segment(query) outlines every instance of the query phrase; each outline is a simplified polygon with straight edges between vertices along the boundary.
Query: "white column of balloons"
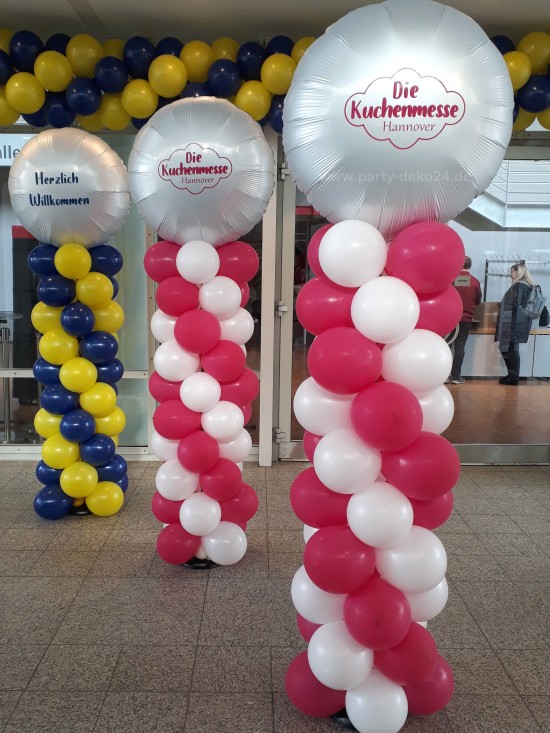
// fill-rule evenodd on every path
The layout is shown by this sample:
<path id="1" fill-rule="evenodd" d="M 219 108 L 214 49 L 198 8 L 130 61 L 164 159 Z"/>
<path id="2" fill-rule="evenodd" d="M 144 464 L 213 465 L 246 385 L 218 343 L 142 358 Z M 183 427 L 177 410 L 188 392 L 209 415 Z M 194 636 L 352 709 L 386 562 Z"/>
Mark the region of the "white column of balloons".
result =
<path id="1" fill-rule="evenodd" d="M 246 524 L 255 514 L 259 502 L 253 488 L 242 479 L 242 464 L 251 450 L 251 438 L 244 426 L 251 416 L 251 403 L 258 391 L 258 378 L 246 365 L 246 343 L 254 332 L 253 318 L 245 309 L 249 281 L 258 271 L 258 257 L 252 246 L 237 240 L 262 218 L 273 188 L 273 157 L 259 125 L 228 102 L 203 98 L 178 101 L 157 112 L 136 138 L 129 165 L 131 193 L 144 220 L 165 239 L 150 247 L 145 258 L 145 270 L 156 283 L 156 309 L 151 322 L 152 333 L 160 344 L 154 356 L 155 369 L 149 381 L 150 392 L 158 403 L 153 419 L 152 449 L 163 462 L 158 471 L 152 505 L 154 515 L 165 525 L 157 540 L 157 552 L 167 563 L 184 564 L 198 557 L 224 566 L 236 563 L 246 554 Z"/>
<path id="2" fill-rule="evenodd" d="M 283 138 L 290 172 L 313 206 L 330 221 L 311 240 L 307 256 L 315 277 L 302 288 L 295 307 L 302 325 L 316 336 L 307 356 L 310 376 L 298 389 L 294 401 L 295 415 L 305 430 L 304 447 L 313 467 L 299 474 L 289 492 L 295 513 L 306 524 L 304 562 L 292 581 L 292 598 L 298 613 L 298 627 L 309 648 L 291 663 L 286 676 L 287 694 L 298 709 L 311 716 L 332 716 L 364 733 L 398 733 L 409 715 L 434 713 L 450 702 L 454 675 L 425 624 L 443 610 L 448 596 L 445 548 L 433 531 L 450 516 L 460 465 L 456 449 L 440 435 L 452 420 L 453 402 L 444 384 L 451 367 L 451 354 L 443 338 L 460 319 L 463 304 L 451 284 L 464 262 L 464 246 L 455 231 L 443 223 L 457 215 L 487 186 L 500 164 L 511 130 L 513 97 L 505 64 L 492 43 L 472 20 L 451 8 L 426 0 L 391 0 L 354 11 L 333 25 L 310 47 L 300 63 L 285 103 Z"/>

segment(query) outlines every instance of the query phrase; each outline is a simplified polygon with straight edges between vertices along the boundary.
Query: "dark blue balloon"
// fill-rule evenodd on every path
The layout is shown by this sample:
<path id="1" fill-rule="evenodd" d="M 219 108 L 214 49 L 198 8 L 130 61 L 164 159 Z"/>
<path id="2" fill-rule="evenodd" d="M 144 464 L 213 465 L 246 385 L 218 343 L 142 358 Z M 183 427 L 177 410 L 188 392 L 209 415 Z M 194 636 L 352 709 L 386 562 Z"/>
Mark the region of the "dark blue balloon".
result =
<path id="1" fill-rule="evenodd" d="M 95 467 L 105 466 L 111 462 L 115 455 L 115 446 L 114 442 L 110 437 L 100 433 L 96 433 L 86 441 L 80 444 L 80 452 L 81 460 Z"/>
<path id="2" fill-rule="evenodd" d="M 53 127 L 58 128 L 62 128 L 71 126 L 75 119 L 75 112 L 69 106 L 64 92 L 48 92 L 42 109 L 47 123 Z"/>
<path id="3" fill-rule="evenodd" d="M 52 276 L 57 274 L 57 270 L 55 266 L 54 258 L 58 248 L 50 244 L 41 244 L 32 249 L 28 256 L 28 265 L 31 271 L 36 275 L 40 277 Z"/>
<path id="4" fill-rule="evenodd" d="M 113 458 L 109 463 L 98 468 L 98 481 L 112 481 L 116 483 L 127 475 L 127 463 L 121 455 L 115 454 Z"/>
<path id="5" fill-rule="evenodd" d="M 517 91 L 517 100 L 520 106 L 527 111 L 533 113 L 537 113 L 546 110 L 550 105 L 550 77 L 541 74 L 537 74 L 530 77 L 526 84 Z"/>
<path id="6" fill-rule="evenodd" d="M 72 111 L 80 115 L 90 115 L 96 112 L 100 106 L 102 95 L 101 90 L 97 83 L 92 79 L 84 77 L 75 77 L 69 84 L 65 92 L 67 103 Z"/>
<path id="7" fill-rule="evenodd" d="M 79 302 L 74 302 L 64 307 L 61 316 L 61 325 L 64 330 L 72 336 L 79 338 L 86 336 L 92 332 L 95 322 L 95 317 L 93 311 L 87 306 Z"/>
<path id="8" fill-rule="evenodd" d="M 41 518 L 53 520 L 59 519 L 67 515 L 73 505 L 74 499 L 63 492 L 59 484 L 52 484 L 43 487 L 36 495 L 34 501 L 34 510 Z"/>
<path id="9" fill-rule="evenodd" d="M 75 409 L 63 415 L 60 424 L 60 433 L 68 441 L 79 443 L 89 440 L 94 435 L 96 425 L 94 417 L 88 412 L 82 409 Z"/>
<path id="10" fill-rule="evenodd" d="M 156 56 L 167 54 L 179 57 L 183 47 L 183 43 L 175 37 L 165 37 L 159 41 L 156 45 Z"/>
<path id="11" fill-rule="evenodd" d="M 55 365 L 48 362 L 40 356 L 33 366 L 33 375 L 38 382 L 45 385 L 51 385 L 59 383 L 59 378 L 60 366 Z"/>
<path id="12" fill-rule="evenodd" d="M 79 394 L 69 390 L 59 383 L 47 385 L 41 394 L 40 403 L 45 410 L 55 415 L 63 415 L 78 408 L 79 404 Z"/>
<path id="13" fill-rule="evenodd" d="M 34 63 L 38 55 L 44 51 L 44 44 L 36 34 L 31 31 L 26 30 L 22 30 L 15 33 L 11 38 L 9 47 L 11 59 L 18 70 L 33 73 L 34 69 Z"/>
<path id="14" fill-rule="evenodd" d="M 115 358 L 113 360 L 97 365 L 97 372 L 98 374 L 97 381 L 113 385 L 121 379 L 124 373 L 124 367 L 122 363 L 119 359 Z"/>
<path id="15" fill-rule="evenodd" d="M 244 80 L 261 80 L 261 67 L 268 55 L 266 49 L 256 42 L 247 42 L 241 45 L 237 53 L 237 63 L 241 75 Z"/>
<path id="16" fill-rule="evenodd" d="M 273 54 L 280 53 L 285 54 L 290 56 L 294 46 L 294 41 L 285 35 L 277 35 L 270 39 L 270 40 L 266 45 L 265 49 L 268 56 Z"/>
<path id="17" fill-rule="evenodd" d="M 53 484 L 59 484 L 59 482 L 62 470 L 55 469 L 49 466 L 41 460 L 37 465 L 35 470 L 35 474 L 38 481 L 46 485 Z"/>
<path id="18" fill-rule="evenodd" d="M 45 46 L 45 50 L 50 50 L 55 51 L 64 55 L 66 54 L 67 45 L 70 40 L 70 36 L 66 34 L 62 33 L 56 33 L 51 36 L 46 42 Z"/>
<path id="19" fill-rule="evenodd" d="M 273 130 L 278 133 L 282 133 L 283 127 L 283 112 L 285 95 L 277 95 L 273 97 L 268 115 L 269 122 Z"/>
<path id="20" fill-rule="evenodd" d="M 114 359 L 118 350 L 118 343 L 115 337 L 111 334 L 105 331 L 96 331 L 81 339 L 79 347 L 81 356 L 90 360 L 95 364 L 102 364 Z"/>
<path id="21" fill-rule="evenodd" d="M 127 475 L 126 475 L 122 477 L 122 478 L 115 482 L 122 489 L 123 493 L 125 493 L 127 489 L 129 484 L 129 480 Z"/>
<path id="22" fill-rule="evenodd" d="M 241 84 L 241 78 L 239 68 L 235 62 L 227 59 L 218 59 L 212 63 L 208 70 L 208 83 L 214 95 L 218 97 L 227 98 L 236 94 Z"/>
<path id="23" fill-rule="evenodd" d="M 41 109 L 36 112 L 32 114 L 23 114 L 22 116 L 28 124 L 34 127 L 45 127 L 48 123 L 43 112 L 43 109 Z"/>
<path id="24" fill-rule="evenodd" d="M 106 56 L 96 63 L 94 75 L 97 83 L 101 90 L 108 93 L 118 93 L 122 91 L 128 82 L 128 73 L 123 61 L 113 56 Z"/>
<path id="25" fill-rule="evenodd" d="M 100 244 L 93 247 L 88 250 L 91 257 L 92 263 L 91 271 L 98 272 L 111 277 L 117 274 L 121 269 L 123 265 L 123 259 L 122 255 L 116 248 L 106 244 Z"/>
<path id="26" fill-rule="evenodd" d="M 159 96 L 158 101 L 157 110 L 174 102 L 179 100 L 180 99 L 179 95 L 178 97 L 168 98 Z"/>
<path id="27" fill-rule="evenodd" d="M 263 127 L 269 122 L 269 114 L 257 121 L 260 126 Z"/>
<path id="28" fill-rule="evenodd" d="M 130 76 L 135 79 L 138 78 L 147 79 L 149 66 L 156 56 L 155 46 L 145 37 L 136 36 L 129 39 L 126 43 L 123 50 L 123 59 Z"/>
<path id="29" fill-rule="evenodd" d="M 113 277 L 109 277 L 110 280 L 113 286 L 113 294 L 112 299 L 116 298 L 119 292 L 119 284 L 117 279 Z"/>
<path id="30" fill-rule="evenodd" d="M 136 130 L 140 130 L 145 124 L 147 124 L 150 118 L 136 118 L 132 117 L 131 122 L 133 126 Z"/>
<path id="31" fill-rule="evenodd" d="M 212 96 L 212 91 L 207 83 L 191 82 L 187 83 L 184 89 L 181 94 L 181 98 L 195 98 L 205 96 Z"/>
<path id="32" fill-rule="evenodd" d="M 513 118 L 513 122 L 515 122 L 518 116 L 519 112 L 519 104 L 517 100 L 518 99 L 514 99 Z"/>
<path id="33" fill-rule="evenodd" d="M 515 45 L 512 39 L 506 36 L 502 35 L 495 35 L 490 39 L 502 55 L 515 50 Z"/>
<path id="34" fill-rule="evenodd" d="M 39 299 L 47 305 L 54 307 L 59 307 L 67 305 L 75 298 L 76 292 L 76 287 L 75 282 L 60 275 L 52 275 L 41 279 L 38 285 L 37 291 Z"/>
<path id="35" fill-rule="evenodd" d="M 9 55 L 4 51 L 0 49 L 0 85 L 5 85 L 8 80 L 13 74 L 15 69 L 12 61 Z"/>

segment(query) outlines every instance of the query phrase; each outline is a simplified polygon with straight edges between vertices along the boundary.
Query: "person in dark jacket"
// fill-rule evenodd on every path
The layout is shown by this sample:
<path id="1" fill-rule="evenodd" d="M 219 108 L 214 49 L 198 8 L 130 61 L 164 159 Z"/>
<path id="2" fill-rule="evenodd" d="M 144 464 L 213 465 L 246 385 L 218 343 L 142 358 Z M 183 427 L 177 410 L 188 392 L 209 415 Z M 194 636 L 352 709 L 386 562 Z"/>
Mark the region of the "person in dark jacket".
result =
<path id="1" fill-rule="evenodd" d="M 511 267 L 512 285 L 506 292 L 500 304 L 500 310 L 496 326 L 495 341 L 499 341 L 499 348 L 505 363 L 508 372 L 507 376 L 499 380 L 500 384 L 516 386 L 519 381 L 520 362 L 519 345 L 528 341 L 532 320 L 523 310 L 527 303 L 533 283 L 530 273 L 524 263 L 520 262 Z"/>
<path id="2" fill-rule="evenodd" d="M 461 298 L 463 305 L 463 311 L 459 326 L 459 330 L 453 345 L 453 360 L 451 372 L 449 380 L 451 384 L 464 384 L 465 380 L 461 375 L 461 371 L 464 358 L 466 342 L 471 328 L 475 306 L 479 304 L 482 298 L 480 282 L 470 272 L 472 265 L 472 261 L 470 257 L 466 255 L 463 269 L 453 284 L 457 290 Z"/>

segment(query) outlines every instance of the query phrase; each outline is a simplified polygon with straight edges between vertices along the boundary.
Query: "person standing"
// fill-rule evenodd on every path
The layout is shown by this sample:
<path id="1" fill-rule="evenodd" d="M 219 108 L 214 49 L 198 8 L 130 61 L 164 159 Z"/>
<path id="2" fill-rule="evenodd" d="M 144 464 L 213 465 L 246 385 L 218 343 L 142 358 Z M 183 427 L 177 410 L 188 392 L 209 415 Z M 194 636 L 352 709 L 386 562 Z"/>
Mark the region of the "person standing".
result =
<path id="1" fill-rule="evenodd" d="M 469 273 L 473 262 L 470 257 L 466 255 L 465 259 L 463 269 L 453 284 L 457 290 L 462 300 L 463 306 L 463 311 L 459 326 L 458 334 L 453 345 L 454 352 L 451 373 L 449 380 L 451 384 L 463 384 L 465 381 L 461 375 L 461 371 L 465 352 L 465 346 L 470 330 L 475 306 L 481 302 L 481 288 L 479 280 Z"/>
<path id="2" fill-rule="evenodd" d="M 524 312 L 524 308 L 527 304 L 533 283 L 531 276 L 523 260 L 511 267 L 510 274 L 512 281 L 512 285 L 506 292 L 500 304 L 500 310 L 496 326 L 495 339 L 499 344 L 499 348 L 508 372 L 507 376 L 499 380 L 499 384 L 517 386 L 519 382 L 520 363 L 519 344 L 528 342 L 532 320 L 529 315 Z"/>

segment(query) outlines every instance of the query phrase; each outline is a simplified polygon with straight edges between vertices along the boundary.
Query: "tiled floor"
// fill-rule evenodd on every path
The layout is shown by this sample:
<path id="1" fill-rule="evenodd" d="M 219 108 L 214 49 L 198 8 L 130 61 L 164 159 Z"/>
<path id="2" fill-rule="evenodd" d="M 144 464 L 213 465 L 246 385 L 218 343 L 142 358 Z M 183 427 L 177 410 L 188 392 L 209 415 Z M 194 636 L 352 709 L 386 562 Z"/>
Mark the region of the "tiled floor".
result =
<path id="1" fill-rule="evenodd" d="M 33 463 L 0 463 L 0 729 L 6 733 L 331 733 L 343 730 L 329 720 L 310 720 L 293 710 L 284 693 L 284 673 L 289 662 L 303 646 L 295 625 L 289 590 L 291 577 L 301 562 L 302 532 L 287 502 L 290 481 L 304 464 L 281 464 L 267 470 L 247 464 L 244 473 L 260 494 L 260 510 L 249 526 L 249 551 L 240 565 L 200 572 L 166 565 L 154 553 L 159 526 L 149 508 L 157 464 L 130 463 L 131 483 L 123 510 L 113 518 L 86 517 L 47 522 L 35 516 L 31 503 L 36 489 Z M 550 643 L 548 634 L 550 613 L 550 467 L 511 468 L 465 467 L 456 494 L 456 511 L 439 533 L 449 553 L 450 600 L 444 612 L 428 626 L 455 670 L 456 694 L 444 713 L 407 721 L 405 733 L 532 733 L 550 730 Z"/>

